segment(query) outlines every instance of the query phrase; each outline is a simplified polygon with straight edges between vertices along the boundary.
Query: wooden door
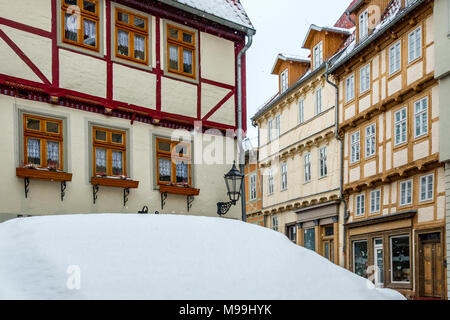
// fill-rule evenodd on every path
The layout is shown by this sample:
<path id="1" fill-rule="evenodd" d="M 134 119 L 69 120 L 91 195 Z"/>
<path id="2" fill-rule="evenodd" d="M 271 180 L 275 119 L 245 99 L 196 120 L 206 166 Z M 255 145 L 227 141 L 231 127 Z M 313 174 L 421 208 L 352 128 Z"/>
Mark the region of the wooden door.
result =
<path id="1" fill-rule="evenodd" d="M 419 254 L 420 272 L 419 278 L 420 294 L 421 297 L 434 298 L 442 298 L 443 282 L 443 252 L 440 240 L 434 239 L 433 240 L 426 236 L 424 238 L 420 237 L 421 241 Z"/>

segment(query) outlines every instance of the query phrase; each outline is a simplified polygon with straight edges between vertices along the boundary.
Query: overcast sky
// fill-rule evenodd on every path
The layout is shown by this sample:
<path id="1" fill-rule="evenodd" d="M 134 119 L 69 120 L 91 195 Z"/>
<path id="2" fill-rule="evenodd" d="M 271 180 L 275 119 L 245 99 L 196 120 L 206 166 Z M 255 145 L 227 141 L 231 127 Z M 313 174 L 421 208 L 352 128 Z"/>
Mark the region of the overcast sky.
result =
<path id="1" fill-rule="evenodd" d="M 351 2 L 350 0 L 240 0 L 256 29 L 253 45 L 249 50 L 247 56 L 247 102 L 248 124 L 248 137 L 257 138 L 257 130 L 251 124 L 250 119 L 261 105 L 278 91 L 277 76 L 270 74 L 277 54 L 283 53 L 303 55 L 304 51 L 301 46 L 310 25 L 315 24 L 321 26 L 331 26 L 336 22 Z M 256 139 L 252 146 L 257 147 Z"/>

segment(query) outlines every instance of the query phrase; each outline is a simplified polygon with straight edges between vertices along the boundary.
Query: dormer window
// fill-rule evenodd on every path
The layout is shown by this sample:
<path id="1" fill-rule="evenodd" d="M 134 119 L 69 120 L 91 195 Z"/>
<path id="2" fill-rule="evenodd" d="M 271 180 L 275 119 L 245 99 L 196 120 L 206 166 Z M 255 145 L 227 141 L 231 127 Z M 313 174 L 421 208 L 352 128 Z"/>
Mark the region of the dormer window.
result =
<path id="1" fill-rule="evenodd" d="M 314 56 L 314 60 L 313 62 L 314 66 L 314 70 L 321 66 L 323 62 L 323 42 L 321 41 L 320 43 L 315 46 L 313 50 Z"/>
<path id="2" fill-rule="evenodd" d="M 368 12 L 366 9 L 359 17 L 359 39 L 361 40 L 365 39 L 368 35 Z"/>
<path id="3" fill-rule="evenodd" d="M 288 82 L 288 69 L 287 69 L 282 72 L 280 77 L 281 85 L 281 93 L 285 92 L 288 88 L 289 87 Z"/>

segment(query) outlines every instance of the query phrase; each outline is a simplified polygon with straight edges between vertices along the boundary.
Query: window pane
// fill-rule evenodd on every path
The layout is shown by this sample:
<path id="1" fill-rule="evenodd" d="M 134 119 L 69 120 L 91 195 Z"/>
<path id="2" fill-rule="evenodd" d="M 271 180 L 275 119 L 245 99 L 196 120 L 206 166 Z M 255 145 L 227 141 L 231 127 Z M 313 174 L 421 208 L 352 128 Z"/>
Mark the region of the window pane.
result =
<path id="1" fill-rule="evenodd" d="M 171 69 L 178 70 L 179 55 L 178 48 L 178 47 L 171 45 L 169 47 L 169 68 Z"/>
<path id="2" fill-rule="evenodd" d="M 129 15 L 125 13 L 121 12 L 118 12 L 118 20 L 120 21 L 128 24 L 129 22 Z"/>
<path id="3" fill-rule="evenodd" d="M 171 38 L 178 39 L 178 30 L 171 28 L 169 28 L 169 37 Z"/>
<path id="4" fill-rule="evenodd" d="M 181 157 L 187 155 L 188 151 L 188 147 L 185 145 L 177 145 L 175 148 L 175 154 Z"/>
<path id="5" fill-rule="evenodd" d="M 54 122 L 51 122 L 47 121 L 46 124 L 46 131 L 50 133 L 59 133 L 59 124 Z"/>
<path id="6" fill-rule="evenodd" d="M 134 26 L 138 27 L 139 28 L 145 29 L 145 21 L 143 19 L 136 17 L 134 17 Z"/>
<path id="7" fill-rule="evenodd" d="M 129 56 L 129 33 L 126 31 L 118 29 L 118 53 L 121 55 Z"/>
<path id="8" fill-rule="evenodd" d="M 38 139 L 28 139 L 27 146 L 28 163 L 31 164 L 37 165 L 41 165 L 41 155 L 40 140 Z"/>
<path id="9" fill-rule="evenodd" d="M 368 256 L 368 248 L 367 241 L 361 241 L 359 242 L 354 242 L 354 257 L 353 255 L 354 263 L 354 273 L 362 277 L 367 278 Z"/>
<path id="10" fill-rule="evenodd" d="M 84 44 L 95 47 L 96 45 L 96 22 L 95 22 L 91 20 L 84 19 Z"/>
<path id="11" fill-rule="evenodd" d="M 51 141 L 47 141 L 47 166 L 51 168 L 58 168 L 59 166 L 59 142 Z"/>
<path id="12" fill-rule="evenodd" d="M 66 13 L 65 16 L 65 39 L 76 42 L 78 41 L 78 19 L 77 15 L 71 15 Z"/>
<path id="13" fill-rule="evenodd" d="M 123 142 L 123 135 L 119 133 L 112 133 L 112 142 L 115 143 L 122 144 Z"/>
<path id="14" fill-rule="evenodd" d="M 112 154 L 112 174 L 117 176 L 119 175 L 123 175 L 123 153 L 119 151 L 113 151 Z"/>
<path id="15" fill-rule="evenodd" d="M 391 248 L 392 270 L 392 282 L 410 282 L 410 267 L 409 240 L 409 236 L 391 238 Z"/>
<path id="16" fill-rule="evenodd" d="M 65 4 L 70 5 L 77 5 L 77 0 L 65 0 L 65 2 L 64 0 Z"/>
<path id="17" fill-rule="evenodd" d="M 190 74 L 194 73 L 193 72 L 193 51 L 189 50 L 183 49 L 183 72 Z"/>
<path id="18" fill-rule="evenodd" d="M 136 59 L 145 60 L 145 37 L 138 35 L 135 34 L 134 37 L 134 56 Z"/>
<path id="19" fill-rule="evenodd" d="M 101 175 L 105 175 L 107 174 L 106 161 L 106 150 L 104 149 L 99 149 L 97 148 L 95 152 L 96 152 L 96 174 Z"/>
<path id="20" fill-rule="evenodd" d="M 160 158 L 159 161 L 159 181 L 166 182 L 170 182 L 171 180 L 171 160 L 167 159 L 164 159 Z"/>
<path id="21" fill-rule="evenodd" d="M 95 13 L 96 11 L 96 6 L 95 1 L 85 0 L 83 2 L 83 4 L 84 10 L 89 11 Z"/>
<path id="22" fill-rule="evenodd" d="M 177 161 L 176 164 L 176 182 L 179 183 L 186 183 L 190 182 L 188 180 L 189 175 L 188 174 L 188 164 L 182 161 Z"/>
<path id="23" fill-rule="evenodd" d="M 327 226 L 329 227 L 325 227 L 325 236 L 333 236 L 334 234 L 334 230 L 333 226 Z"/>
<path id="24" fill-rule="evenodd" d="M 27 129 L 35 130 L 40 131 L 40 122 L 39 120 L 33 119 L 28 118 L 27 121 Z"/>
<path id="25" fill-rule="evenodd" d="M 107 139 L 107 135 L 106 131 L 104 131 L 96 130 L 95 134 L 96 136 L 96 140 L 106 141 Z"/>
<path id="26" fill-rule="evenodd" d="M 193 38 L 191 34 L 183 33 L 183 41 L 186 42 L 191 43 L 192 45 Z"/>
<path id="27" fill-rule="evenodd" d="M 161 151 L 169 152 L 171 151 L 170 146 L 171 148 L 171 144 L 167 142 L 163 142 L 161 140 L 158 144 L 158 149 Z"/>
<path id="28" fill-rule="evenodd" d="M 309 228 L 311 229 L 305 229 L 304 234 L 304 247 L 313 251 L 315 251 L 315 229 L 313 228 Z"/>

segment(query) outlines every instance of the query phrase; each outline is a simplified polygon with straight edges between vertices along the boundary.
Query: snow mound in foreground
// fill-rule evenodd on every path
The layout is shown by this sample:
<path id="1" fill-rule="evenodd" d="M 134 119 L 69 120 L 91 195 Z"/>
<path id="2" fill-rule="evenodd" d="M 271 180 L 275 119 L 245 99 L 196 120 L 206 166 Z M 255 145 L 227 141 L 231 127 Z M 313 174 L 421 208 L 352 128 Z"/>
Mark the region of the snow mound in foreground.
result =
<path id="1" fill-rule="evenodd" d="M 218 218 L 165 215 L 99 215 L 98 214 L 36 217 L 17 219 L 0 224 L 0 299 L 190 299 L 195 300 L 225 299 L 260 300 L 275 299 L 405 299 L 400 293 L 387 289 L 376 289 L 369 281 L 335 265 L 313 252 L 293 244 L 283 235 L 274 231 L 246 223 Z"/>

